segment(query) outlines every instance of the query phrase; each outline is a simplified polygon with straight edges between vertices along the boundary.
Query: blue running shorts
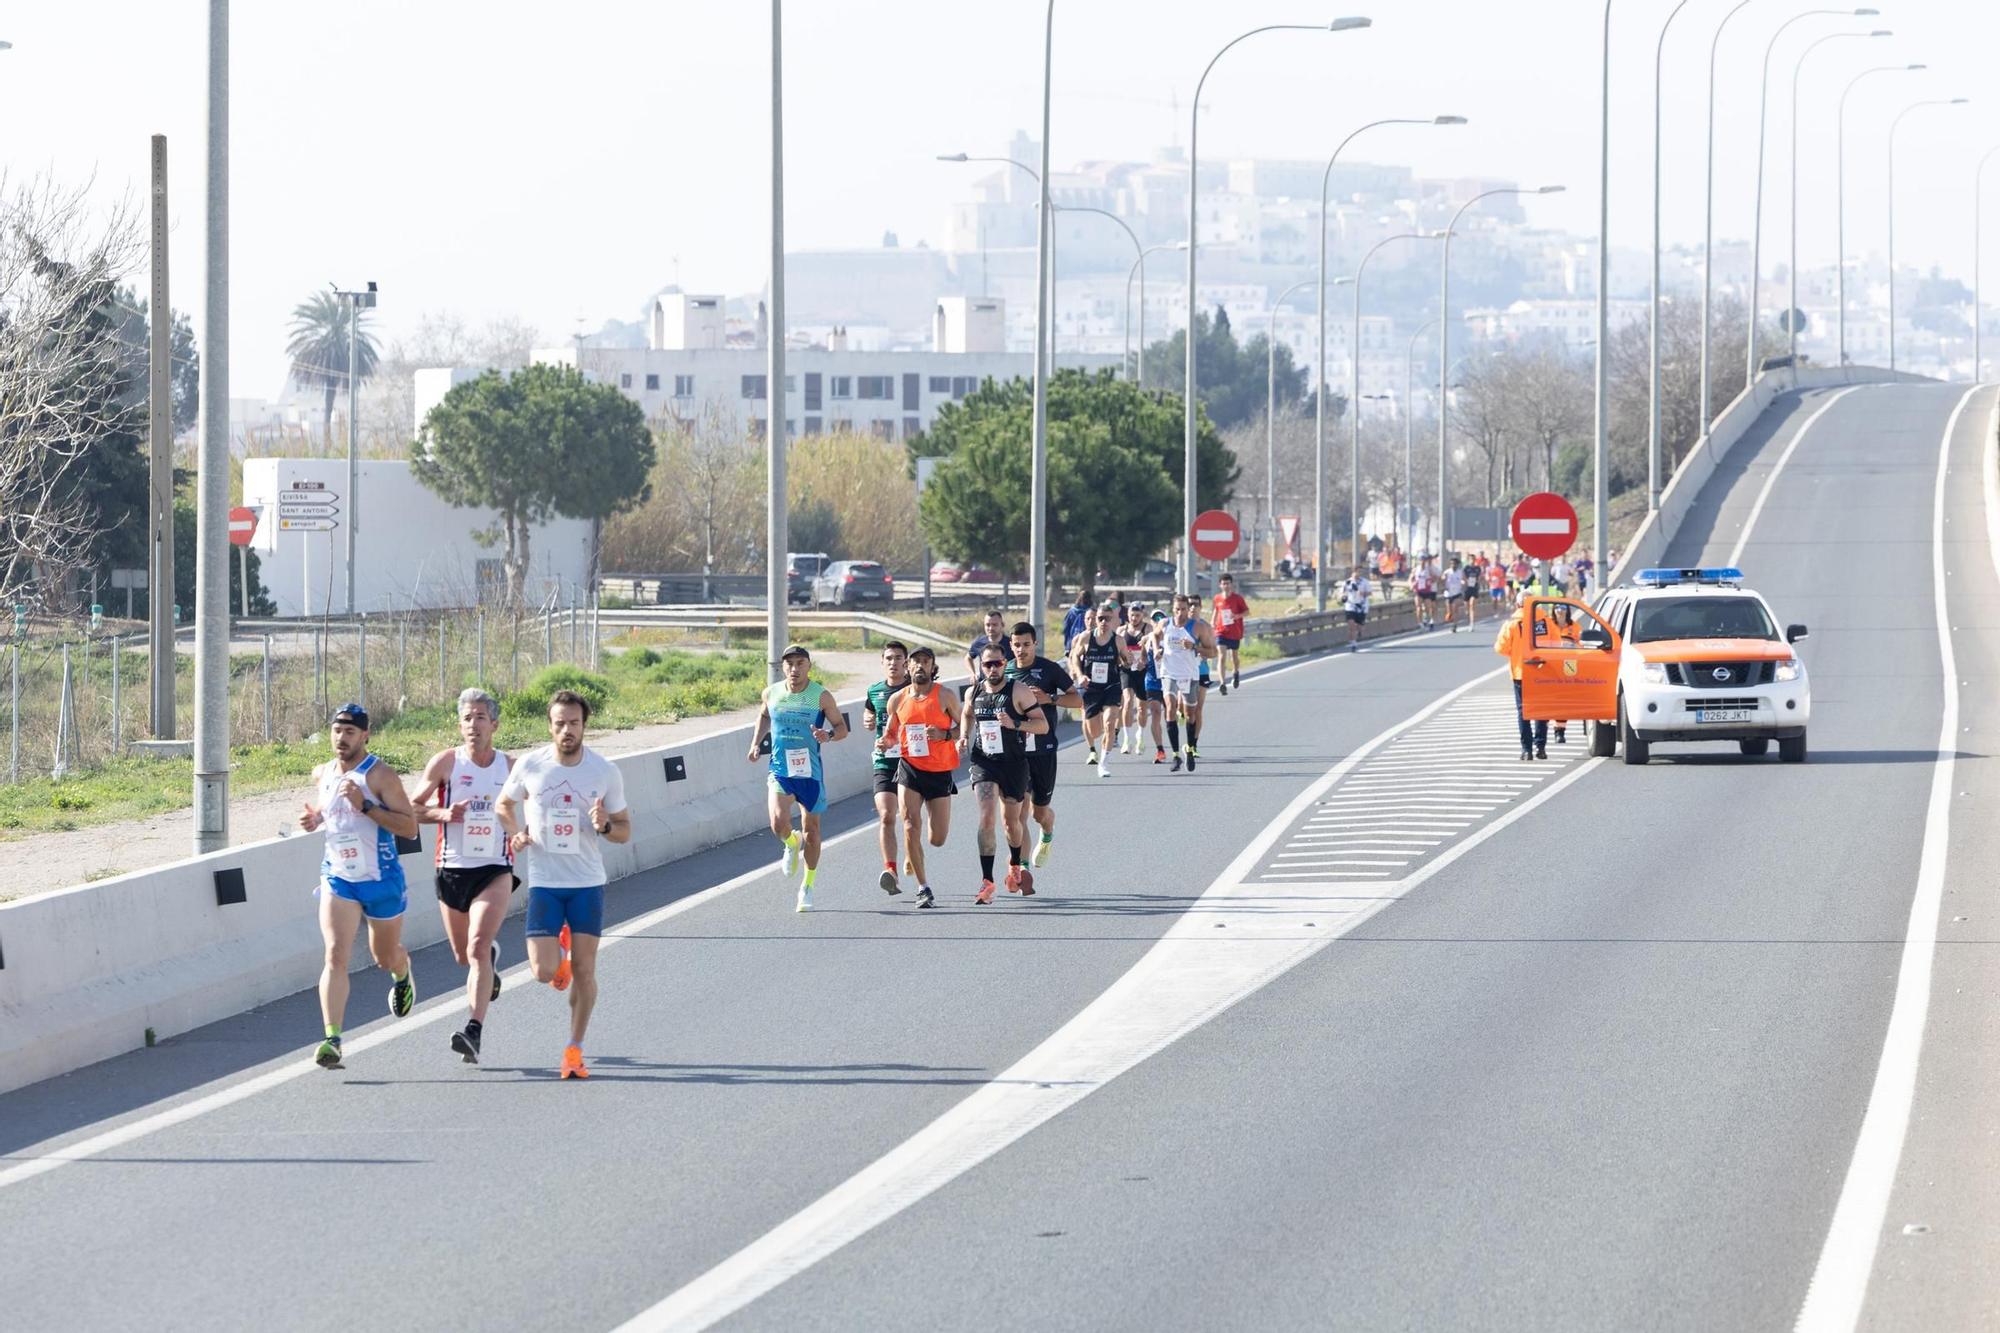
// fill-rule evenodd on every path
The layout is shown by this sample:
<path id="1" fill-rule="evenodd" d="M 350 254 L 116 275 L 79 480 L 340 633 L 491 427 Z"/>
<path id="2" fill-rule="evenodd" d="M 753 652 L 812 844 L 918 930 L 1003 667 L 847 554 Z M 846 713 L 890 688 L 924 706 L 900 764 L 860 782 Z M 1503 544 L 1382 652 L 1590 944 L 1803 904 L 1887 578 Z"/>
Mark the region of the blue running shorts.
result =
<path id="1" fill-rule="evenodd" d="M 530 889 L 525 916 L 525 936 L 530 937 L 556 937 L 566 923 L 574 935 L 601 936 L 603 932 L 604 886 L 569 888 L 552 888 L 536 886 Z"/>

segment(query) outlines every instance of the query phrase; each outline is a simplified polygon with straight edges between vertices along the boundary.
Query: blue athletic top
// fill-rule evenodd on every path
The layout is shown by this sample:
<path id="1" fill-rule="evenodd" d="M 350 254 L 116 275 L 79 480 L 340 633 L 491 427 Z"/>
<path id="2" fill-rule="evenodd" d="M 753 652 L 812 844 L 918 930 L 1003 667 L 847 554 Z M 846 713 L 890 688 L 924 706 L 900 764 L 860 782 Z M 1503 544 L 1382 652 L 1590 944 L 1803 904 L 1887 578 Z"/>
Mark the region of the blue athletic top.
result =
<path id="1" fill-rule="evenodd" d="M 770 773 L 779 778 L 805 776 L 788 773 L 787 751 L 804 749 L 810 760 L 810 780 L 817 782 L 823 779 L 820 743 L 811 733 L 824 722 L 820 701 L 825 688 L 817 682 L 810 682 L 804 691 L 792 692 L 784 680 L 769 684 L 765 692 L 764 701 L 771 719 L 772 750 L 769 761 Z"/>

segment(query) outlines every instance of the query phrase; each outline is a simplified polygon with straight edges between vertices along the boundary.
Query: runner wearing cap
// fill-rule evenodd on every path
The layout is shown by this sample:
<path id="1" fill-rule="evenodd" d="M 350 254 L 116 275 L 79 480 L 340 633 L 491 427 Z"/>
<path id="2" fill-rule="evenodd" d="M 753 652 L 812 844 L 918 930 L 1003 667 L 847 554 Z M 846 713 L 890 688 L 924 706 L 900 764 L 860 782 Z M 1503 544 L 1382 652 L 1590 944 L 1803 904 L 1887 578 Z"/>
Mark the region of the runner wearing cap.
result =
<path id="1" fill-rule="evenodd" d="M 417 837 L 418 823 L 397 773 L 368 751 L 370 722 L 366 709 L 356 702 L 334 712 L 329 729 L 334 758 L 315 768 L 316 802 L 305 802 L 297 824 L 304 832 L 324 832 L 325 847 L 318 890 L 319 920 L 325 951 L 319 990 L 325 1034 L 313 1057 L 322 1068 L 341 1068 L 344 1013 L 350 989 L 349 966 L 356 927 L 366 919 L 371 958 L 392 977 L 387 1006 L 395 1018 L 410 1014 L 416 999 L 409 954 L 400 941 L 408 891 L 396 846 L 396 837 Z"/>
<path id="2" fill-rule="evenodd" d="M 581 1045 L 598 996 L 596 962 L 603 927 L 604 892 L 609 876 L 603 859 L 602 843 L 629 843 L 632 827 L 619 768 L 583 744 L 590 709 L 588 700 L 568 689 L 551 696 L 547 712 L 552 743 L 517 759 L 504 783 L 495 809 L 530 888 L 525 931 L 532 970 L 537 980 L 570 992 L 571 1030 L 560 1068 L 560 1079 L 588 1078 Z"/>
<path id="3" fill-rule="evenodd" d="M 1060 720 L 1058 708 L 1080 708 L 1083 704 L 1072 677 L 1062 665 L 1038 654 L 1038 634 L 1033 624 L 1025 621 L 1014 624 L 1009 641 L 1013 655 L 1006 672 L 1008 680 L 1027 683 L 1048 724 L 1045 733 L 1026 736 L 1030 807 L 1041 834 L 1031 862 L 1034 868 L 1043 868 L 1051 853 L 1056 822 L 1053 801 L 1058 769 L 1056 731 Z"/>
<path id="4" fill-rule="evenodd" d="M 845 738 L 848 728 L 831 692 L 810 680 L 811 655 L 803 645 L 792 644 L 781 655 L 783 678 L 767 686 L 747 757 L 754 763 L 760 758 L 767 731 L 771 739 L 767 782 L 769 827 L 783 845 L 782 870 L 789 879 L 800 862 L 801 835 L 792 828 L 792 807 L 798 806 L 803 834 L 804 871 L 794 910 L 808 912 L 821 849 L 820 818 L 827 804 L 820 745 Z"/>
<path id="5" fill-rule="evenodd" d="M 494 807 L 509 771 L 510 758 L 492 745 L 500 708 L 491 694 L 473 687 L 460 694 L 457 708 L 462 746 L 437 752 L 425 767 L 418 788 L 421 798 L 414 811 L 417 822 L 440 825 L 436 851 L 435 886 L 448 944 L 458 964 L 468 967 L 467 990 L 470 1017 L 463 1029 L 452 1034 L 449 1045 L 467 1063 L 477 1063 L 488 1004 L 501 992 L 498 934 L 518 885 Z"/>
<path id="6" fill-rule="evenodd" d="M 950 799 L 958 791 L 953 778 L 958 766 L 957 736 L 961 705 L 957 692 L 938 683 L 935 653 L 921 644 L 909 653 L 910 684 L 891 700 L 887 725 L 875 744 L 878 754 L 899 746 L 897 781 L 901 792 L 906 856 L 919 887 L 914 905 L 925 910 L 934 907 L 934 894 L 928 882 L 924 851 L 924 820 L 929 817 L 929 845 L 941 848 L 949 835 Z"/>
<path id="7" fill-rule="evenodd" d="M 877 750 L 873 756 L 873 798 L 878 817 L 878 840 L 884 866 L 878 882 L 883 891 L 893 896 L 900 894 L 896 860 L 900 820 L 900 799 L 895 779 L 900 753 Z M 908 683 L 908 648 L 899 641 L 891 640 L 883 647 L 882 658 L 885 678 L 867 687 L 863 712 L 863 727 L 879 739 L 886 725 L 890 699 Z"/>

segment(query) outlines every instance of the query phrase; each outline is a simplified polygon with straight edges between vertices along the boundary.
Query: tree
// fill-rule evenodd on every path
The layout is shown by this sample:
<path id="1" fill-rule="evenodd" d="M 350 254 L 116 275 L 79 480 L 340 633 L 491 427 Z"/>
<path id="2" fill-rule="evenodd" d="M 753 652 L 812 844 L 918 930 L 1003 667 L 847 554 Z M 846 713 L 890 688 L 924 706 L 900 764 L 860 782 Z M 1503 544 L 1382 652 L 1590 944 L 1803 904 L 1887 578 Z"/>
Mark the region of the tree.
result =
<path id="1" fill-rule="evenodd" d="M 294 308 L 287 353 L 291 360 L 291 375 L 301 386 L 321 388 L 323 395 L 323 434 L 331 440 L 331 421 L 337 392 L 347 387 L 351 373 L 362 382 L 375 372 L 378 356 L 375 340 L 366 328 L 368 313 L 332 292 L 317 292 Z M 350 367 L 350 318 L 356 323 L 353 339 L 356 365 Z"/>
<path id="2" fill-rule="evenodd" d="M 1558 455 L 1564 446 L 1592 429 L 1594 422 L 1593 391 L 1590 372 L 1585 363 L 1569 354 L 1564 344 L 1552 339 L 1540 339 L 1515 349 L 1504 359 L 1516 436 L 1540 451 L 1543 488 L 1554 490 Z"/>
<path id="3" fill-rule="evenodd" d="M 693 421 L 664 418 L 654 424 L 656 457 L 648 482 L 649 499 L 610 521 L 605 532 L 606 559 L 616 568 L 639 571 L 710 570 L 723 573 L 751 572 L 754 552 L 761 543 L 740 541 L 738 535 L 764 531 L 762 449 L 736 429 L 717 404 L 708 404 Z"/>
<path id="4" fill-rule="evenodd" d="M 1265 413 L 1271 394 L 1270 343 L 1262 332 L 1239 347 L 1225 310 L 1218 306 L 1213 319 L 1197 312 L 1197 397 L 1218 429 L 1224 430 Z M 1180 330 L 1146 348 L 1146 387 L 1170 391 L 1185 388 L 1186 331 Z M 1280 342 L 1276 348 L 1276 397 L 1281 409 L 1298 403 L 1307 393 L 1307 372 L 1294 364 L 1289 345 Z"/>
<path id="5" fill-rule="evenodd" d="M 914 479 L 909 474 L 909 455 L 904 445 L 846 431 L 794 440 L 786 474 L 794 515 L 806 504 L 825 504 L 835 520 L 835 533 L 831 545 L 807 546 L 796 525 L 792 531 L 794 550 L 828 550 L 837 558 L 877 560 L 891 571 L 913 571 L 922 564 L 923 536 L 918 526 Z"/>
<path id="6" fill-rule="evenodd" d="M 411 469 L 422 483 L 455 507 L 487 507 L 499 511 L 497 538 L 503 539 L 510 600 L 521 603 L 530 553 L 530 529 L 556 514 L 593 521 L 592 575 L 598 566 L 603 522 L 647 500 L 656 452 L 640 408 L 613 387 L 588 383 L 575 368 L 536 364 L 506 376 L 494 370 L 453 388 L 426 417 Z"/>

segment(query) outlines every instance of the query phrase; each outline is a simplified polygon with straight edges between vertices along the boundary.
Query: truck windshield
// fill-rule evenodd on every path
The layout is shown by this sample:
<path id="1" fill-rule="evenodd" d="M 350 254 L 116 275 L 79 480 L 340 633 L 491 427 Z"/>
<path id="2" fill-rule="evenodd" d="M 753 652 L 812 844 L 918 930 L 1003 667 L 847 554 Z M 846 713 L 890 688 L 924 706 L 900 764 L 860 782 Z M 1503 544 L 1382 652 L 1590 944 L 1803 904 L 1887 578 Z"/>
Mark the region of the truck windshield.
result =
<path id="1" fill-rule="evenodd" d="M 1630 641 L 1639 643 L 1686 639 L 1778 639 L 1778 631 L 1761 603 L 1755 598 L 1744 596 L 1701 596 L 1641 600 L 1636 604 Z"/>

